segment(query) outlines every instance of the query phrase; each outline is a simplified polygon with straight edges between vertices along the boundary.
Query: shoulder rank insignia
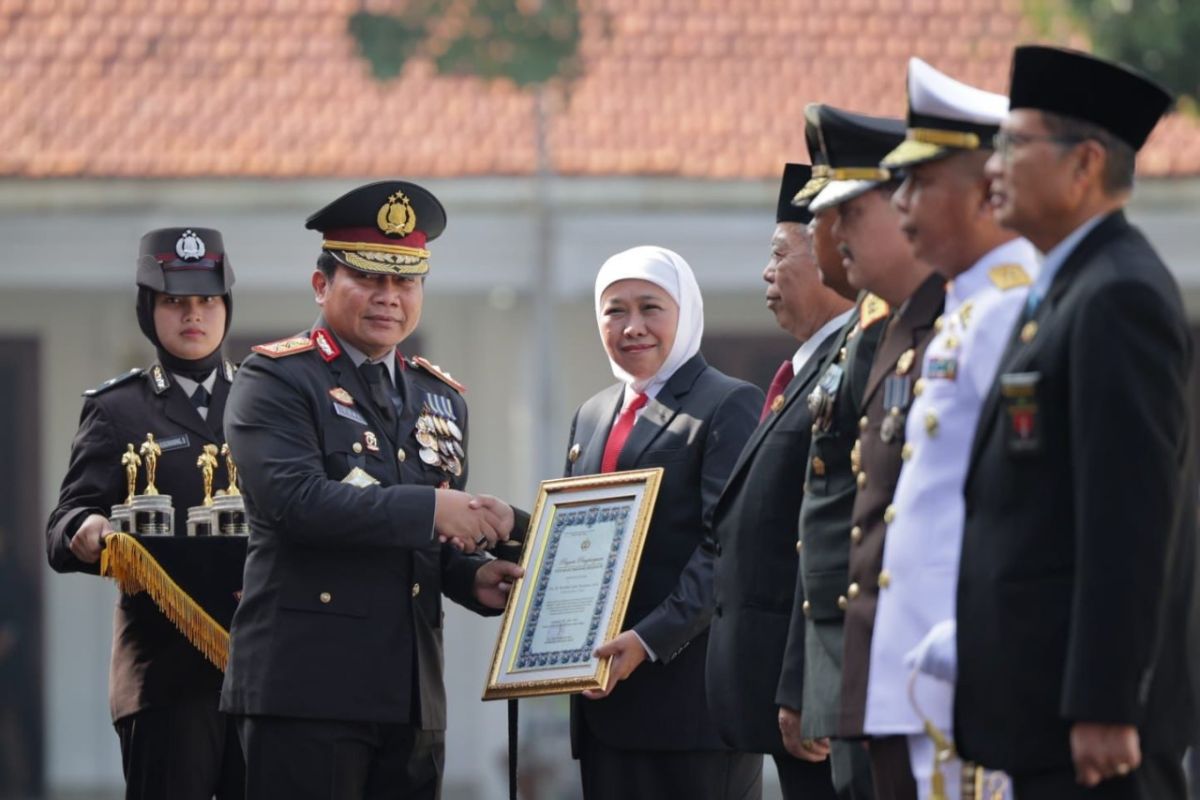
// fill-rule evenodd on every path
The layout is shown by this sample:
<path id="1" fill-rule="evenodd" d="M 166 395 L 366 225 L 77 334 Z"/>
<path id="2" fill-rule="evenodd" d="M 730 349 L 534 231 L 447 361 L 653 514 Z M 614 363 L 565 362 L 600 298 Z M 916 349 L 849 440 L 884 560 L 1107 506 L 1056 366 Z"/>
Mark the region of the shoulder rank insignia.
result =
<path id="1" fill-rule="evenodd" d="M 295 336 L 264 344 L 256 345 L 251 348 L 253 352 L 259 353 L 272 358 L 278 358 L 312 350 L 316 346 L 310 338 L 305 336 Z"/>
<path id="2" fill-rule="evenodd" d="M 1003 291 L 1032 284 L 1032 280 L 1022 266 L 1015 264 L 1003 264 L 990 269 L 988 273 L 990 279 L 995 286 Z"/>
<path id="3" fill-rule="evenodd" d="M 886 301 L 872 293 L 867 293 L 861 302 L 859 326 L 861 330 L 866 330 L 874 324 L 888 316 L 890 309 Z"/>
<path id="4" fill-rule="evenodd" d="M 431 363 L 426 359 L 420 356 L 416 356 L 409 359 L 413 365 L 426 371 L 455 389 L 458 393 L 465 394 L 466 390 L 465 386 L 452 378 L 449 373 L 445 372 L 439 367 Z"/>
<path id="5" fill-rule="evenodd" d="M 83 396 L 88 397 L 93 397 L 143 374 L 144 371 L 140 368 L 134 368 L 129 371 L 111 378 L 96 387 L 88 389 L 83 392 Z"/>

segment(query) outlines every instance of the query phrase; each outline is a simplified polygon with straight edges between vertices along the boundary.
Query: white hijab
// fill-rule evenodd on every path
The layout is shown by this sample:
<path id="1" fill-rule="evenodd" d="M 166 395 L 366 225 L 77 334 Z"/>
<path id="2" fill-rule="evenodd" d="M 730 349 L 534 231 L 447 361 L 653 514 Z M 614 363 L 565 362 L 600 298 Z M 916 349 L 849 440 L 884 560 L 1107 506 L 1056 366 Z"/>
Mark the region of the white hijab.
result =
<path id="1" fill-rule="evenodd" d="M 624 370 L 610 357 L 611 370 L 617 379 L 639 393 L 652 383 L 665 383 L 677 369 L 699 352 L 703 331 L 703 303 L 699 287 L 688 263 L 676 253 L 665 248 L 654 246 L 638 246 L 619 253 L 609 258 L 598 271 L 595 284 L 595 308 L 598 326 L 603 327 L 601 297 L 604 291 L 615 282 L 628 279 L 646 280 L 662 288 L 677 303 L 679 310 L 675 339 L 671 350 L 656 374 L 650 378 L 639 380 Z"/>

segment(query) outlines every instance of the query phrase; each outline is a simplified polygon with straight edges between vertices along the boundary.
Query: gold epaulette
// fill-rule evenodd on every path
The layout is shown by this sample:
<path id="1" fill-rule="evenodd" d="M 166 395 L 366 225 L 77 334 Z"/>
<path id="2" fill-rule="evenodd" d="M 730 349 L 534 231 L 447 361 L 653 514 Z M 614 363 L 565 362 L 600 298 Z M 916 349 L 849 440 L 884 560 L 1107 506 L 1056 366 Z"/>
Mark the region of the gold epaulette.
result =
<path id="1" fill-rule="evenodd" d="M 455 380 L 446 372 L 423 357 L 417 356 L 410 358 L 412 365 L 426 371 L 455 389 L 459 394 L 466 394 L 466 387 L 462 384 Z"/>
<path id="2" fill-rule="evenodd" d="M 307 351 L 315 348 L 313 341 L 308 336 L 295 336 L 268 343 L 253 346 L 251 351 L 273 358 L 277 358 Z"/>
<path id="3" fill-rule="evenodd" d="M 890 308 L 887 302 L 872 293 L 867 293 L 862 300 L 860 308 L 860 329 L 865 330 L 889 315 Z"/>
<path id="4" fill-rule="evenodd" d="M 1032 279 L 1022 266 L 1018 264 L 1012 263 L 999 265 L 989 270 L 989 278 L 996 287 L 1003 291 L 1032 284 Z"/>

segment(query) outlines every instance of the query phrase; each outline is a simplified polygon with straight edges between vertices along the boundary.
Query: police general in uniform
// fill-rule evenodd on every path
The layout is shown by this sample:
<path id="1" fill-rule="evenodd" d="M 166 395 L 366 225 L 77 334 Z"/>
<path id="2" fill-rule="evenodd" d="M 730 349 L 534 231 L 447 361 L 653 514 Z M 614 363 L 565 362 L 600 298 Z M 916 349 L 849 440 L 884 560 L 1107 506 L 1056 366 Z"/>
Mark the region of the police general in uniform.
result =
<path id="1" fill-rule="evenodd" d="M 811 435 L 812 420 L 806 403 L 825 358 L 851 314 L 852 303 L 820 283 L 806 229 L 810 214 L 791 205 L 791 199 L 812 175 L 808 165 L 788 165 L 782 180 L 771 258 L 762 276 L 768 282 L 767 301 L 779 324 L 801 342 L 795 354 L 780 367 L 770 387 L 761 420 L 738 457 L 713 512 L 715 608 L 709 635 L 706 688 L 712 718 L 722 739 L 734 749 L 773 754 L 785 797 L 805 800 L 834 797 L 825 753 L 800 751 L 798 731 L 781 730 L 780 706 L 801 707 L 803 663 L 785 663 L 783 659 L 796 585 L 798 562 L 795 550 L 796 530 L 803 494 L 799 489 Z M 783 700 L 776 698 L 781 689 L 788 693 Z"/>
<path id="2" fill-rule="evenodd" d="M 108 520 L 112 506 L 126 502 L 130 490 L 121 456 L 153 434 L 160 450 L 156 479 L 158 492 L 173 498 L 175 535 L 185 534 L 187 509 L 203 502 L 203 482 L 194 465 L 205 444 L 223 444 L 222 416 L 235 367 L 221 355 L 221 346 L 231 320 L 233 273 L 219 231 L 198 227 L 158 229 L 142 237 L 138 256 L 136 314 L 141 331 L 156 348 L 157 361 L 147 369 L 135 369 L 87 392 L 67 474 L 47 527 L 48 562 L 57 571 L 98 573 L 102 538 L 113 530 Z M 120 741 L 127 798 L 241 798 L 244 768 L 234 729 L 217 708 L 222 675 L 161 613 L 145 592 L 134 596 L 120 595 L 115 615 L 109 692 L 111 712 Z"/>
<path id="3" fill-rule="evenodd" d="M 498 500 L 465 494 L 468 430 L 463 386 L 422 358 L 403 358 L 395 348 L 419 323 L 429 256 L 426 243 L 444 231 L 445 211 L 432 193 L 410 182 L 386 181 L 357 188 L 310 217 L 306 226 L 321 231 L 324 239 L 312 285 L 323 314 L 305 334 L 254 348 L 231 391 L 225 416 L 230 445 L 237 454 L 250 529 L 243 597 L 233 620 L 229 664 L 222 695 L 222 708 L 236 715 L 247 764 L 247 798 L 334 798 L 436 797 L 440 789 L 446 716 L 442 668 L 442 594 L 482 614 L 502 607 L 519 567 L 473 552 L 507 538 L 515 523 L 512 509 Z"/>
<path id="4" fill-rule="evenodd" d="M 1170 104 L 1168 92 L 1130 69 L 1079 52 L 1026 45 L 1014 52 L 1009 109 L 988 166 L 997 220 L 1027 237 L 1046 256 L 983 405 L 965 484 L 966 516 L 957 598 L 958 678 L 954 722 L 961 755 L 1010 773 L 1018 800 L 1086 798 L 1183 798 L 1181 759 L 1194 727 L 1195 701 L 1186 647 L 1198 629 L 1194 601 L 1196 488 L 1190 443 L 1189 399 L 1192 341 L 1178 287 L 1157 253 L 1122 212 L 1132 190 L 1135 155 Z"/>

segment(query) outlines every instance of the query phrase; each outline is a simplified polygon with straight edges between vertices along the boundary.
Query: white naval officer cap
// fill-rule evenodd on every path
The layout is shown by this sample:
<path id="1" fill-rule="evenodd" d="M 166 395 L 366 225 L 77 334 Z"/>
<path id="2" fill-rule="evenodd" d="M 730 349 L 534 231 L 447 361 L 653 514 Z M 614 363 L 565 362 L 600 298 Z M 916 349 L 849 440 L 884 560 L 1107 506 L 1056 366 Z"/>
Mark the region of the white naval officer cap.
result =
<path id="1" fill-rule="evenodd" d="M 961 82 L 939 71 L 921 59 L 913 57 L 909 62 L 907 83 L 908 99 L 907 132 L 905 140 L 882 160 L 881 166 L 890 170 L 900 170 L 921 163 L 943 158 L 957 152 L 992 148 L 992 140 L 1008 111 L 1009 101 L 1007 96 L 986 91 Z"/>

